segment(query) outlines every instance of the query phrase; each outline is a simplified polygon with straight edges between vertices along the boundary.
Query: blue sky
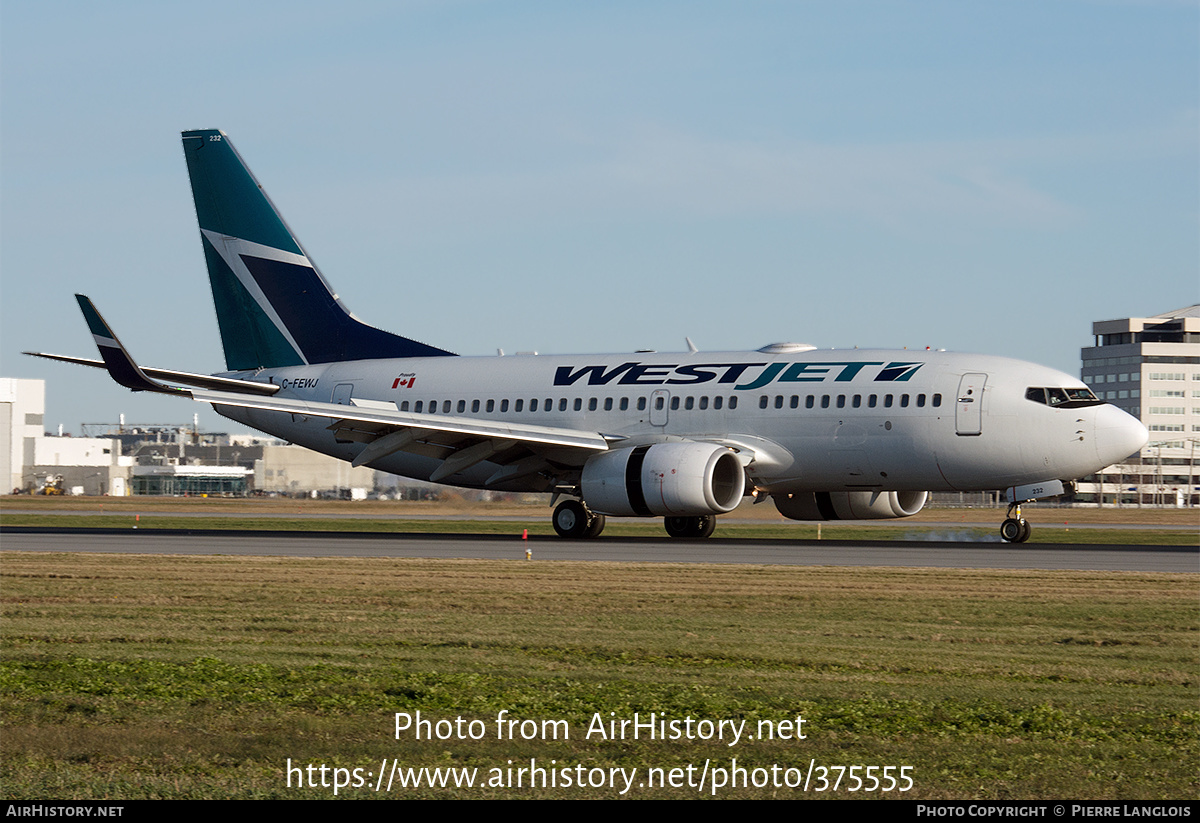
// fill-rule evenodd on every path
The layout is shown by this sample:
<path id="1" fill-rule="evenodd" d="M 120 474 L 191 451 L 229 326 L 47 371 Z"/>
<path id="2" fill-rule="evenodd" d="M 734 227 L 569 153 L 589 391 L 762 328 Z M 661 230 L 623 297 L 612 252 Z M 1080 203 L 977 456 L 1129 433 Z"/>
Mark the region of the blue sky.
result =
<path id="1" fill-rule="evenodd" d="M 148 365 L 212 372 L 223 364 L 179 138 L 185 128 L 226 130 L 346 305 L 367 322 L 467 355 L 532 349 L 545 353 L 683 349 L 685 334 L 706 350 L 750 349 L 781 339 L 840 346 L 936 347 L 1014 356 L 1078 373 L 1078 348 L 1089 343 L 1092 320 L 1155 314 L 1200 301 L 1200 10 L 1196 2 L 512 2 L 170 3 L 5 1 L 0 7 L 0 374 L 47 379 L 47 427 L 113 420 L 186 421 L 197 410 L 208 429 L 237 429 L 200 405 L 127 393 L 99 372 L 21 357 L 23 349 L 96 356 L 71 294 L 88 293 L 138 359 Z"/>

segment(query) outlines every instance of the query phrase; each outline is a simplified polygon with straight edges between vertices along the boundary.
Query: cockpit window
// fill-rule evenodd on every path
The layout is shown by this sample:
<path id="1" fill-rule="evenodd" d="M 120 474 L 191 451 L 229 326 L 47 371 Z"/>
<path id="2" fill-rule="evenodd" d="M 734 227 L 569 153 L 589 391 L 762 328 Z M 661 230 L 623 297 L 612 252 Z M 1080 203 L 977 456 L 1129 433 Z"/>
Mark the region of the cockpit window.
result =
<path id="1" fill-rule="evenodd" d="M 1026 391 L 1025 399 L 1059 408 L 1074 408 L 1100 404 L 1104 402 L 1099 400 L 1089 388 L 1029 387 Z"/>

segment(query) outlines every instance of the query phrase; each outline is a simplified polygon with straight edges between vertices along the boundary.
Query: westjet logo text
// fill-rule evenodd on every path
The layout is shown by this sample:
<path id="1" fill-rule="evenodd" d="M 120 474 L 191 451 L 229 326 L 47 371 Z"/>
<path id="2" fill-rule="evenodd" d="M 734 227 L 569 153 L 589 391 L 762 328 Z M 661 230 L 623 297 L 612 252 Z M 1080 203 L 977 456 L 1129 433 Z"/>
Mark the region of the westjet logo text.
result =
<path id="1" fill-rule="evenodd" d="M 581 382 L 588 385 L 696 385 L 715 381 L 719 384 L 733 384 L 733 390 L 754 390 L 771 383 L 851 382 L 861 374 L 876 382 L 907 382 L 923 364 L 919 362 L 839 361 L 777 363 L 651 364 L 645 364 L 634 361 L 615 366 L 593 365 L 580 367 L 560 366 L 555 371 L 554 386 L 569 386 Z"/>

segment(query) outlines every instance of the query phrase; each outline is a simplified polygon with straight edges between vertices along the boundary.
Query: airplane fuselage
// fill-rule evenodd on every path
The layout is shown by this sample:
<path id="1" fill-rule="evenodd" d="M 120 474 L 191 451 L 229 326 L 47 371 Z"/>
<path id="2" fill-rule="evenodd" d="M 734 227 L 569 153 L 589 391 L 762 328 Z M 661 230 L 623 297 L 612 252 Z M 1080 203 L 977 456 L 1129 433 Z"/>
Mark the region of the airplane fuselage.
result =
<path id="1" fill-rule="evenodd" d="M 1135 451 L 1139 444 L 1112 433 L 1127 415 L 1104 403 L 1062 408 L 1027 399 L 1029 388 L 1085 388 L 1078 379 L 1039 365 L 999 357 L 938 351 L 857 350 L 643 353 L 616 355 L 403 358 L 353 361 L 228 374 L 282 386 L 277 398 L 350 404 L 437 417 L 447 416 L 600 432 L 616 447 L 681 440 L 743 445 L 755 455 L 746 470 L 755 487 L 769 492 L 820 491 L 981 490 L 1082 477 Z M 217 407 L 227 417 L 345 461 L 354 459 L 365 446 L 338 436 L 324 420 L 254 409 Z M 546 471 L 514 482 L 488 482 L 499 468 L 486 460 L 442 481 L 466 487 L 543 491 L 554 487 Z M 376 468 L 412 478 L 429 479 L 442 463 L 437 454 L 406 451 L 370 463 Z M 580 459 L 565 455 L 557 467 L 565 478 Z"/>

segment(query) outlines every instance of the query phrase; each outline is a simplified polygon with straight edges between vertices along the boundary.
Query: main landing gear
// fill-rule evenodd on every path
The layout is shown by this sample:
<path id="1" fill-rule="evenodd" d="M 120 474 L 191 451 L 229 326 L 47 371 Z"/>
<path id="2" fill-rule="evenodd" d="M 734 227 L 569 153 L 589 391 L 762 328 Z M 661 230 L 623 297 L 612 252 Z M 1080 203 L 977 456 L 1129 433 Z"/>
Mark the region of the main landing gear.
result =
<path id="1" fill-rule="evenodd" d="M 1029 539 L 1032 529 L 1028 521 L 1021 517 L 1020 502 L 1009 504 L 1007 515 L 1000 527 L 1000 533 L 1003 540 L 1010 543 L 1024 543 Z"/>
<path id="2" fill-rule="evenodd" d="M 559 503 L 553 512 L 552 521 L 556 533 L 561 537 L 571 539 L 584 539 L 598 537 L 605 527 L 606 519 L 604 515 L 592 512 L 581 500 L 568 499 Z M 664 518 L 664 525 L 668 535 L 674 538 L 693 539 L 703 539 L 713 534 L 716 524 L 716 517 L 708 515 L 700 516 L 669 516 Z"/>
<path id="3" fill-rule="evenodd" d="M 604 515 L 593 513 L 580 501 L 569 499 L 558 504 L 554 511 L 552 519 L 554 529 L 559 536 L 571 539 L 593 538 L 599 536 L 605 525 L 606 520 Z"/>
<path id="4" fill-rule="evenodd" d="M 715 529 L 717 519 L 713 516 L 701 515 L 703 516 L 669 516 L 664 518 L 664 526 L 669 536 L 673 538 L 702 539 L 711 536 Z"/>

